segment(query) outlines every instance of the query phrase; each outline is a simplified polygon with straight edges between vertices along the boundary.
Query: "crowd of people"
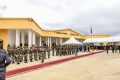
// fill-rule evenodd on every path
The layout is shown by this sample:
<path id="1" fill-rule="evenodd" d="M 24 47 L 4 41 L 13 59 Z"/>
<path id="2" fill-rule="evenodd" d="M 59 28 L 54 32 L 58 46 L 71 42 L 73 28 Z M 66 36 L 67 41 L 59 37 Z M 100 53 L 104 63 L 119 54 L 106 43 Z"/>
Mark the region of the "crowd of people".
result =
<path id="1" fill-rule="evenodd" d="M 17 46 L 17 47 L 14 45 L 10 46 L 12 45 L 8 45 L 7 51 L 8 53 L 12 58 L 12 63 L 14 63 L 19 64 L 23 62 L 26 63 L 36 61 L 41 61 L 42 64 L 45 60 L 46 59 L 52 58 L 50 57 L 53 56 L 65 56 L 75 54 L 77 57 L 79 51 L 80 52 L 87 52 L 85 51 L 89 52 L 91 50 L 102 49 L 102 48 L 107 50 L 107 54 L 109 51 L 110 50 L 112 50 L 113 54 L 115 51 L 116 53 L 118 49 L 119 53 L 120 53 L 120 46 L 118 45 L 107 45 L 103 47 L 102 46 L 98 46 L 82 45 L 77 46 L 69 45 L 53 45 L 50 47 L 46 46 L 48 45 L 38 46 L 33 45 L 30 47 L 26 46 L 22 47 L 24 46 Z"/>
<path id="2" fill-rule="evenodd" d="M 107 53 L 109 53 L 109 50 L 112 50 L 112 53 L 120 53 L 120 45 L 114 45 L 116 44 L 112 45 L 108 45 L 107 43 L 106 48 Z"/>
<path id="3" fill-rule="evenodd" d="M 77 46 L 59 46 L 61 45 L 56 46 L 52 46 L 51 48 L 46 45 L 40 46 L 34 46 L 34 45 L 29 48 L 28 46 L 23 46 L 25 47 L 19 46 L 16 47 L 14 44 L 13 46 L 9 45 L 8 46 L 7 51 L 9 55 L 9 57 L 10 55 L 12 59 L 12 63 L 14 63 L 19 64 L 23 62 L 26 63 L 36 61 L 40 61 L 41 59 L 42 64 L 46 58 L 47 59 L 48 59 L 52 56 L 65 56 L 74 54 L 77 55 L 78 49 L 77 51 Z"/>

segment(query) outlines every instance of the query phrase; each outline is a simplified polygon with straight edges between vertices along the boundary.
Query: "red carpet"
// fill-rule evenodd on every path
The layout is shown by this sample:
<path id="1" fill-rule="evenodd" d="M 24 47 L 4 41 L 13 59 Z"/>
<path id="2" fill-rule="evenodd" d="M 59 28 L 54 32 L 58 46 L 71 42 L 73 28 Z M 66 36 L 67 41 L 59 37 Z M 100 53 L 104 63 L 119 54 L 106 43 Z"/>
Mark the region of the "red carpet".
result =
<path id="1" fill-rule="evenodd" d="M 65 62 L 71 60 L 83 57 L 95 54 L 105 52 L 103 51 L 99 51 L 95 52 L 91 52 L 88 54 L 81 55 L 79 56 L 75 56 L 63 59 L 58 60 L 45 63 L 31 66 L 23 68 L 12 70 L 7 72 L 6 75 L 8 77 L 9 77 L 23 73 L 31 71 L 42 68 L 53 65 Z"/>

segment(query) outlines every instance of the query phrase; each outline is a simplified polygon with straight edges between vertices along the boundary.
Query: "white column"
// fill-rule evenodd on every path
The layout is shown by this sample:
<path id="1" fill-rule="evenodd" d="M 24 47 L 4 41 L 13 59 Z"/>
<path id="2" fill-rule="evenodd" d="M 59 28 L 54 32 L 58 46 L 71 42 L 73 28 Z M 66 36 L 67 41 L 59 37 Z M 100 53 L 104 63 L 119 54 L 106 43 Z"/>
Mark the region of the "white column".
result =
<path id="1" fill-rule="evenodd" d="M 19 46 L 20 44 L 20 31 L 18 30 L 16 30 L 16 46 Z"/>
<path id="2" fill-rule="evenodd" d="M 21 39 L 22 44 L 25 44 L 25 34 L 26 33 L 22 32 Z"/>
<path id="3" fill-rule="evenodd" d="M 32 42 L 33 40 L 33 45 L 36 45 L 36 41 L 35 32 L 33 32 L 33 38 Z"/>
<path id="4" fill-rule="evenodd" d="M 41 42 L 41 35 L 39 39 L 40 47 L 42 45 Z"/>
<path id="5" fill-rule="evenodd" d="M 48 46 L 50 46 L 50 38 L 48 36 Z"/>
<path id="6" fill-rule="evenodd" d="M 28 44 L 30 48 L 32 45 L 32 31 L 30 30 L 28 30 Z"/>
<path id="7" fill-rule="evenodd" d="M 50 46 L 51 47 L 52 46 L 51 37 L 49 39 L 51 40 L 49 41 L 50 43 L 49 47 Z"/>

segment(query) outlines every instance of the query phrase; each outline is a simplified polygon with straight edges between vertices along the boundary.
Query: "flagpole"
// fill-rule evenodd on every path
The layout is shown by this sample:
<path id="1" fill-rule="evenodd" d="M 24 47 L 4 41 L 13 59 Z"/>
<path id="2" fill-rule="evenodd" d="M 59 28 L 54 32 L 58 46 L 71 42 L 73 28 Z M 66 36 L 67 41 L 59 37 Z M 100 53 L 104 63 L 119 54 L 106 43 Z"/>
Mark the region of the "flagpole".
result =
<path id="1" fill-rule="evenodd" d="M 93 34 L 92 28 L 92 24 L 90 29 L 91 35 L 91 50 L 92 48 L 92 32 Z"/>

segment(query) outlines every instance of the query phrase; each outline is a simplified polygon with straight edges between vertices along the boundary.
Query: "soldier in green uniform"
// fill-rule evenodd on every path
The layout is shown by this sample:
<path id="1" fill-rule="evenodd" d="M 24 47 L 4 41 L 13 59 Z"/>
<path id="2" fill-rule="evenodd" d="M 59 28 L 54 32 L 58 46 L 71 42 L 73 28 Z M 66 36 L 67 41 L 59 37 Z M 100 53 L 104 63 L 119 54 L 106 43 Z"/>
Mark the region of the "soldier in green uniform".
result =
<path id="1" fill-rule="evenodd" d="M 62 46 L 58 47 L 60 48 L 59 51 L 60 56 L 62 56 Z"/>
<path id="2" fill-rule="evenodd" d="M 57 45 L 56 48 L 56 56 L 60 55 L 58 53 L 59 49 Z"/>
<path id="3" fill-rule="evenodd" d="M 63 49 L 63 56 L 67 55 L 66 54 L 66 46 L 64 46 Z"/>
<path id="4" fill-rule="evenodd" d="M 48 60 L 50 57 L 50 51 L 51 51 L 49 47 L 45 47 L 47 48 Z"/>
<path id="5" fill-rule="evenodd" d="M 68 55 L 70 55 L 70 46 L 68 46 Z"/>
<path id="6" fill-rule="evenodd" d="M 19 55 L 19 47 L 15 48 L 14 52 L 15 50 L 15 59 L 17 64 L 20 64 Z"/>
<path id="7" fill-rule="evenodd" d="M 28 48 L 26 47 L 24 47 L 24 63 L 28 63 Z"/>
<path id="8" fill-rule="evenodd" d="M 29 58 L 30 62 L 33 62 L 33 51 L 32 47 L 30 47 L 29 52 Z"/>
<path id="9" fill-rule="evenodd" d="M 15 48 L 16 48 L 14 44 L 11 48 L 12 61 L 12 63 L 15 63 L 16 59 L 16 55 Z"/>
<path id="10" fill-rule="evenodd" d="M 35 61 L 39 60 L 37 58 L 37 47 L 33 47 L 34 59 Z"/>
<path id="11" fill-rule="evenodd" d="M 63 46 L 63 56 L 65 56 L 65 46 Z"/>
<path id="12" fill-rule="evenodd" d="M 78 54 L 77 46 L 74 47 L 75 52 L 75 56 L 79 55 Z"/>
<path id="13" fill-rule="evenodd" d="M 20 58 L 20 62 L 23 62 L 23 51 L 22 47 L 20 47 L 19 52 Z"/>
<path id="14" fill-rule="evenodd" d="M 19 45 L 17 49 L 18 53 L 18 63 L 19 65 L 22 60 L 21 59 L 22 56 L 20 47 Z"/>
<path id="15" fill-rule="evenodd" d="M 46 56 L 45 54 L 46 52 L 45 47 L 42 47 L 41 50 L 42 58 L 41 56 L 42 59 L 41 61 L 43 64 Z"/>
<path id="16" fill-rule="evenodd" d="M 52 48 L 52 53 L 53 57 L 55 55 L 54 52 L 55 54 L 54 47 L 52 47 Z"/>
<path id="17" fill-rule="evenodd" d="M 69 56 L 71 53 L 71 46 L 69 46 Z"/>
<path id="18" fill-rule="evenodd" d="M 8 55 L 12 57 L 11 45 L 10 47 L 9 43 L 7 49 Z"/>
<path id="19" fill-rule="evenodd" d="M 41 60 L 41 47 L 38 47 L 38 59 Z"/>
<path id="20" fill-rule="evenodd" d="M 71 47 L 71 56 L 73 53 L 73 49 L 74 49 L 72 45 Z"/>
<path id="21" fill-rule="evenodd" d="M 10 62 L 15 63 L 15 55 L 13 47 L 11 47 L 11 53 L 12 61 Z"/>

